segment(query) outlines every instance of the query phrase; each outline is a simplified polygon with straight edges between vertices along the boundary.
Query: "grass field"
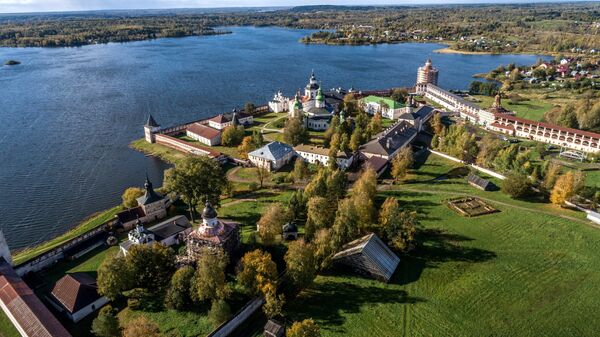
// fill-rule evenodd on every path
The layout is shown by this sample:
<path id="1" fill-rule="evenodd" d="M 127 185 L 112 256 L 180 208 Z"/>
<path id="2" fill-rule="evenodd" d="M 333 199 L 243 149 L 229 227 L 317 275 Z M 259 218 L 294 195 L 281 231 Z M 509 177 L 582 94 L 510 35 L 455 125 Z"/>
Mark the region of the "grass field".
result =
<path id="1" fill-rule="evenodd" d="M 502 102 L 502 106 L 508 110 L 515 111 L 518 117 L 519 117 L 536 121 L 542 121 L 545 113 L 553 108 L 553 104 L 547 100 L 533 99 L 516 103 L 512 103 L 509 99 L 504 99 Z M 475 98 L 482 102 L 477 103 L 484 109 L 491 107 L 494 101 L 494 97 L 476 95 Z"/>
<path id="2" fill-rule="evenodd" d="M 5 314 L 4 311 L 0 310 L 0 337 L 18 337 L 22 336 L 20 334 L 9 319 Z"/>
<path id="3" fill-rule="evenodd" d="M 122 210 L 122 206 L 117 206 L 105 211 L 97 213 L 68 232 L 44 243 L 37 246 L 25 249 L 18 252 L 13 255 L 13 260 L 15 265 L 24 262 L 48 251 L 83 233 L 101 225 L 115 216 L 118 212 Z"/>
<path id="4" fill-rule="evenodd" d="M 289 304 L 286 310 L 289 319 L 295 320 L 312 317 L 321 325 L 324 336 L 595 336 L 600 326 L 594 315 L 600 290 L 596 286 L 600 278 L 600 230 L 586 224 L 580 215 L 534 201 L 514 201 L 499 192 L 483 192 L 469 186 L 460 178 L 432 181 L 441 172 L 456 166 L 452 163 L 430 156 L 425 164 L 420 165 L 409 181 L 396 187 L 398 191 L 381 192 L 381 197 L 396 196 L 404 208 L 418 210 L 421 216 L 421 227 L 418 233 L 418 247 L 408 255 L 402 256 L 400 265 L 392 281 L 386 284 L 350 275 L 320 275 L 310 288 Z M 501 212 L 473 218 L 463 218 L 444 205 L 451 193 L 467 193 L 484 197 Z"/>

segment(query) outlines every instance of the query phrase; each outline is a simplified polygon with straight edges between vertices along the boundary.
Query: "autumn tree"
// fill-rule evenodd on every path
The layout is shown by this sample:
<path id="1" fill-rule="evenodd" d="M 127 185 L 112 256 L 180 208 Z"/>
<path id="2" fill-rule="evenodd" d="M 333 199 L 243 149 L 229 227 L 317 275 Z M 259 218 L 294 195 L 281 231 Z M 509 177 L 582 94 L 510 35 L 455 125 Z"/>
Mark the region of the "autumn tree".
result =
<path id="1" fill-rule="evenodd" d="M 332 239 L 331 243 L 336 251 L 338 249 L 344 244 L 359 236 L 362 228 L 369 228 L 371 224 L 370 220 L 366 222 L 361 222 L 360 217 L 356 208 L 356 202 L 350 198 L 340 200 L 335 219 L 332 228 Z"/>
<path id="2" fill-rule="evenodd" d="M 290 328 L 286 331 L 286 337 L 320 337 L 321 335 L 319 326 L 311 319 L 306 319 L 299 322 L 294 322 Z"/>
<path id="3" fill-rule="evenodd" d="M 244 107 L 244 112 L 247 114 L 254 114 L 256 108 L 253 102 L 247 102 Z"/>
<path id="4" fill-rule="evenodd" d="M 379 217 L 380 233 L 388 242 L 390 246 L 400 251 L 405 252 L 413 248 L 414 246 L 414 236 L 416 232 L 416 227 L 418 224 L 418 220 L 416 212 L 402 211 L 396 198 L 388 197 L 381 207 Z"/>
<path id="5" fill-rule="evenodd" d="M 137 207 L 138 206 L 137 199 L 138 198 L 144 195 L 144 191 L 142 189 L 135 187 L 130 187 L 125 190 L 122 196 L 122 203 L 124 207 L 129 208 Z"/>
<path id="6" fill-rule="evenodd" d="M 282 228 L 285 223 L 290 220 L 287 210 L 279 203 L 271 203 L 263 213 L 258 223 L 258 234 L 263 244 L 268 246 L 272 245 L 276 242 L 277 238 L 281 236 L 282 232 Z"/>
<path id="7" fill-rule="evenodd" d="M 441 115 L 439 112 L 435 112 L 431 120 L 431 125 L 433 129 L 436 136 L 440 136 L 443 132 L 444 128 L 444 124 L 443 124 Z"/>
<path id="8" fill-rule="evenodd" d="M 255 148 L 259 148 L 263 146 L 265 143 L 263 135 L 260 130 L 253 130 L 252 135 L 252 142 Z"/>
<path id="9" fill-rule="evenodd" d="M 120 337 L 121 333 L 119 325 L 119 321 L 115 315 L 115 311 L 112 306 L 106 304 L 100 311 L 97 317 L 93 320 L 92 325 L 91 331 L 95 336 L 100 337 Z"/>
<path id="10" fill-rule="evenodd" d="M 502 182 L 501 190 L 505 193 L 516 199 L 524 197 L 530 194 L 531 183 L 527 176 L 521 173 L 512 172 L 508 174 Z"/>
<path id="11" fill-rule="evenodd" d="M 559 176 L 553 188 L 550 196 L 550 200 L 553 204 L 558 205 L 562 205 L 572 197 L 574 193 L 575 185 L 575 179 L 574 175 L 572 171 L 569 171 Z"/>
<path id="12" fill-rule="evenodd" d="M 302 158 L 297 158 L 294 164 L 294 168 L 292 173 L 294 180 L 298 181 L 302 181 L 309 177 L 310 173 L 310 172 L 306 163 Z"/>
<path id="13" fill-rule="evenodd" d="M 183 201 L 189 206 L 191 220 L 194 221 L 193 212 L 194 206 L 199 203 L 203 203 L 207 198 L 213 205 L 219 205 L 220 196 L 227 187 L 228 182 L 222 169 L 218 162 L 206 156 L 201 156 L 197 157 L 187 157 L 176 165 L 176 166 L 165 171 L 164 182 L 164 186 L 166 190 L 178 193 Z"/>
<path id="14" fill-rule="evenodd" d="M 363 170 L 358 180 L 354 184 L 351 191 L 351 201 L 354 205 L 354 208 L 358 217 L 358 220 L 361 225 L 366 227 L 376 219 L 375 199 L 377 191 L 377 176 L 375 172 L 372 168 L 369 167 Z"/>
<path id="15" fill-rule="evenodd" d="M 290 215 L 291 220 L 302 220 L 306 219 L 307 215 L 307 201 L 305 198 L 303 189 L 299 189 L 292 193 L 287 205 Z"/>
<path id="16" fill-rule="evenodd" d="M 264 285 L 261 290 L 264 296 L 265 302 L 262 308 L 263 311 L 268 318 L 270 318 L 281 315 L 282 313 L 283 306 L 285 302 L 285 298 L 283 294 L 276 294 L 277 287 L 275 282 L 269 282 Z"/>
<path id="17" fill-rule="evenodd" d="M 194 300 L 200 302 L 210 300 L 219 300 L 227 298 L 230 292 L 226 282 L 225 269 L 229 262 L 227 254 L 221 249 L 212 249 L 206 248 L 198 255 L 196 271 L 191 282 L 191 295 Z"/>
<path id="18" fill-rule="evenodd" d="M 252 137 L 250 136 L 245 136 L 242 141 L 238 148 L 237 147 L 238 152 L 243 159 L 247 159 L 248 157 L 248 153 L 254 150 L 255 148 Z"/>
<path id="19" fill-rule="evenodd" d="M 492 167 L 492 164 L 499 151 L 502 147 L 501 141 L 497 138 L 490 134 L 486 134 L 482 139 L 479 145 L 479 153 L 477 154 L 476 165 L 483 167 Z"/>
<path id="20" fill-rule="evenodd" d="M 316 267 L 317 269 L 313 245 L 307 243 L 303 240 L 298 240 L 291 243 L 290 244 L 284 258 L 286 263 L 286 275 L 297 289 L 302 289 L 310 285 L 316 276 Z"/>
<path id="21" fill-rule="evenodd" d="M 547 162 L 545 163 L 544 164 L 545 168 L 544 173 L 543 187 L 548 191 L 552 190 L 560 174 L 561 169 L 561 165 L 551 162 Z"/>
<path id="22" fill-rule="evenodd" d="M 324 269 L 328 267 L 330 263 L 331 259 L 331 255 L 335 252 L 332 237 L 332 231 L 329 229 L 322 229 L 317 231 L 312 242 L 314 246 L 315 251 L 314 252 L 316 262 L 318 269 Z"/>
<path id="23" fill-rule="evenodd" d="M 131 288 L 133 283 L 133 277 L 130 269 L 124 257 L 114 255 L 106 257 L 99 267 L 97 273 L 97 279 L 98 293 L 101 295 L 106 297 L 111 300 L 115 300 L 125 291 Z"/>
<path id="24" fill-rule="evenodd" d="M 397 89 L 393 89 L 391 94 L 390 97 L 392 99 L 395 101 L 403 103 L 406 102 L 406 99 L 409 95 L 407 89 L 403 88 L 395 88 Z"/>
<path id="25" fill-rule="evenodd" d="M 412 148 L 408 146 L 400 150 L 400 151 L 392 161 L 392 167 L 391 174 L 394 179 L 399 180 L 405 178 L 408 172 L 409 168 L 411 168 L 414 163 L 414 160 Z"/>
<path id="26" fill-rule="evenodd" d="M 382 117 L 381 113 L 377 112 L 376 112 L 371 119 L 370 123 L 368 128 L 370 135 L 375 135 L 382 131 L 383 130 L 382 121 Z M 364 142 L 368 139 L 363 139 Z"/>
<path id="27" fill-rule="evenodd" d="M 261 293 L 265 285 L 269 283 L 275 283 L 277 278 L 277 269 L 276 265 L 272 260 L 270 254 L 257 249 L 246 253 L 240 261 L 239 269 L 237 276 L 238 282 L 249 294 L 256 295 Z"/>
<path id="28" fill-rule="evenodd" d="M 123 337 L 161 337 L 160 330 L 159 326 L 155 323 L 148 320 L 143 316 L 139 316 L 139 317 L 129 322 L 123 331 Z"/>
<path id="29" fill-rule="evenodd" d="M 165 299 L 165 306 L 170 309 L 181 310 L 187 308 L 191 303 L 191 295 L 190 290 L 195 271 L 192 267 L 186 266 L 179 269 L 173 274 Z"/>
<path id="30" fill-rule="evenodd" d="M 308 142 L 309 136 L 308 131 L 304 125 L 302 115 L 297 117 L 289 118 L 285 125 L 283 134 L 285 142 L 294 146 Z"/>
<path id="31" fill-rule="evenodd" d="M 221 134 L 221 141 L 222 145 L 227 146 L 235 146 L 239 145 L 244 137 L 245 132 L 243 126 L 230 125 L 223 130 Z"/>

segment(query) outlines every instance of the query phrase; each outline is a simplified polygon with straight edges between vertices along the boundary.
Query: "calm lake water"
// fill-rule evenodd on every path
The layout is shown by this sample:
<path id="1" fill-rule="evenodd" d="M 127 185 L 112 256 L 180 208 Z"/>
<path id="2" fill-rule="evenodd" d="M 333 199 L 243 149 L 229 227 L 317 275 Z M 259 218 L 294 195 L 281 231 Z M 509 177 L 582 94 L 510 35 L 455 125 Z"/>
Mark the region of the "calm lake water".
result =
<path id="1" fill-rule="evenodd" d="M 368 46 L 301 45 L 298 40 L 310 31 L 270 28 L 232 28 L 233 35 L 194 37 L 68 48 L 0 48 L 0 62 L 9 59 L 20 60 L 21 66 L 0 66 L 0 224 L 12 249 L 22 248 L 49 239 L 66 231 L 90 214 L 120 204 L 120 195 L 127 186 L 142 186 L 146 170 L 156 185 L 161 185 L 163 169 L 169 167 L 159 160 L 147 157 L 128 148 L 130 141 L 143 136 L 142 125 L 150 112 L 162 126 L 167 126 L 228 111 L 249 101 L 265 103 L 277 89 L 289 95 L 306 84 L 310 72 L 314 69 L 324 88 L 336 87 L 374 89 L 413 85 L 417 69 L 429 56 L 440 70 L 440 85 L 445 88 L 466 89 L 473 74 L 488 71 L 503 63 L 532 64 L 538 57 L 533 55 L 469 55 L 437 54 L 432 51 L 444 47 L 437 44 L 407 44 Z"/>

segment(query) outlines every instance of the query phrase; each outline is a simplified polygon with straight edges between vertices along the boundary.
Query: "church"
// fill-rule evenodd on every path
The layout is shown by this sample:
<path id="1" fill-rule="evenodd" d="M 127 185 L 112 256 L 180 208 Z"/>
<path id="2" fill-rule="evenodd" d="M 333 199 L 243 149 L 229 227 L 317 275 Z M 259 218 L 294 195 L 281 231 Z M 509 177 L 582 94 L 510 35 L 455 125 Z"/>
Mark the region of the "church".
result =
<path id="1" fill-rule="evenodd" d="M 210 202 L 206 201 L 202 214 L 202 224 L 195 230 L 190 233 L 187 237 L 187 254 L 186 258 L 190 261 L 196 261 L 203 248 L 215 249 L 220 248 L 230 256 L 237 250 L 240 244 L 240 227 L 239 223 L 228 221 L 218 219 L 217 211 L 214 209 Z"/>
<path id="2" fill-rule="evenodd" d="M 116 215 L 119 225 L 124 229 L 131 229 L 136 223 L 138 219 L 143 223 L 147 223 L 164 218 L 167 214 L 167 207 L 170 206 L 170 199 L 161 195 L 154 191 L 152 183 L 146 174 L 146 178 L 144 186 L 145 194 L 137 199 L 138 206 L 121 212 Z"/>
<path id="3" fill-rule="evenodd" d="M 340 99 L 331 97 L 328 103 L 327 98 L 317 80 L 314 72 L 313 71 L 305 88 L 304 95 L 301 97 L 299 91 L 296 95 L 293 100 L 289 101 L 288 111 L 289 117 L 293 118 L 303 116 L 306 127 L 310 130 L 317 131 L 324 131 L 329 127 L 330 121 L 335 110 L 337 102 L 331 102 L 332 99 L 336 101 Z"/>

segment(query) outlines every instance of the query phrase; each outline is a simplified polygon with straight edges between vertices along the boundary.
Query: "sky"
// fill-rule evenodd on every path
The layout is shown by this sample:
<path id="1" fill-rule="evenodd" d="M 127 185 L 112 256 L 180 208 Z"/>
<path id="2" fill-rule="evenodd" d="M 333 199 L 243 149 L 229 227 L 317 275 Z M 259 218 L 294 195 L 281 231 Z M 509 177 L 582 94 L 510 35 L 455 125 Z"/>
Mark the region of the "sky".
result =
<path id="1" fill-rule="evenodd" d="M 314 0 L 203 0 L 0 0 L 0 13 L 44 12 L 51 11 L 72 11 L 118 9 L 154 9 L 177 8 L 203 8 L 226 7 L 244 7 L 289 6 L 324 4 L 337 5 L 346 5 L 409 4 L 422 4 L 457 3 L 479 3 L 483 2 L 490 3 L 523 2 L 542 2 L 543 0 L 455 0 L 448 1 L 440 0 L 419 0 L 415 1 L 407 0 L 328 0 L 324 1 Z"/>

